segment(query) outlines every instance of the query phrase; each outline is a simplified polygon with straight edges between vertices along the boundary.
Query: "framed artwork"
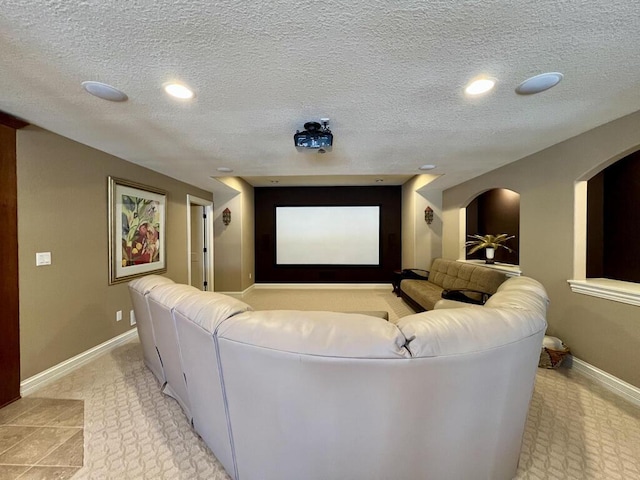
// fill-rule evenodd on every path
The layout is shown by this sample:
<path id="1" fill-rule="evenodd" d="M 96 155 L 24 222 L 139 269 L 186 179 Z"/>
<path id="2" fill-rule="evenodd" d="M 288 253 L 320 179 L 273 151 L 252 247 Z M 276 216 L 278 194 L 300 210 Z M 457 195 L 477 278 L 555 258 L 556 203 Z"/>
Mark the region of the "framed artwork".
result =
<path id="1" fill-rule="evenodd" d="M 166 192 L 155 188 L 113 177 L 108 177 L 109 233 L 109 285 L 124 282 L 136 277 L 152 273 L 166 273 L 166 246 L 165 242 L 166 224 Z"/>

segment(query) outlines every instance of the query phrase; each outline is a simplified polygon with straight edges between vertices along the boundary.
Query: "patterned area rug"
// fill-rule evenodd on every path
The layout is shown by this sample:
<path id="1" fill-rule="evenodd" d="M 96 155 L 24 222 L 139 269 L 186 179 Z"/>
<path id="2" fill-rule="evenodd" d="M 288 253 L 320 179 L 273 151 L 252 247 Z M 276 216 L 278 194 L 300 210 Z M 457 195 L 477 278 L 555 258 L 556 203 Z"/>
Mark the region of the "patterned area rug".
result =
<path id="1" fill-rule="evenodd" d="M 196 479 L 226 480 L 230 478 L 205 444 L 192 429 L 177 402 L 171 398 L 160 393 L 160 385 L 143 363 L 141 348 L 138 342 L 126 344 L 38 391 L 37 396 L 85 399 L 85 465 L 72 479 Z"/>

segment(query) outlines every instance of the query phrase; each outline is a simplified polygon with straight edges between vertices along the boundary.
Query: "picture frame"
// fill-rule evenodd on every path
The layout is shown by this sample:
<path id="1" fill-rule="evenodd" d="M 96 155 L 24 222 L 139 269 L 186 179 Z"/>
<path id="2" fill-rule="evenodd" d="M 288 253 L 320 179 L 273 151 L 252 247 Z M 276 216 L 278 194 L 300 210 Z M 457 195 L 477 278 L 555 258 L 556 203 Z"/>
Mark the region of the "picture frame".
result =
<path id="1" fill-rule="evenodd" d="M 160 189 L 119 178 L 108 176 L 109 264 L 109 285 L 125 282 L 140 276 L 166 272 L 166 205 L 167 193 Z"/>

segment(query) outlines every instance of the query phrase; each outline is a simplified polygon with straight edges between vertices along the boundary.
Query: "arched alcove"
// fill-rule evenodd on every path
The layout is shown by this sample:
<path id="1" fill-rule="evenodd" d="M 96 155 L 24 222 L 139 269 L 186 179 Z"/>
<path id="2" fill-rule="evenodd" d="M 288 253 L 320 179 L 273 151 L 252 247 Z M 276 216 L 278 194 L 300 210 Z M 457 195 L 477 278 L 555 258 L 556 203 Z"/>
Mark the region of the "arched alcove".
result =
<path id="1" fill-rule="evenodd" d="M 516 192 L 503 188 L 494 188 L 481 193 L 470 202 L 466 208 L 466 235 L 476 234 L 483 235 L 491 234 L 495 235 L 504 233 L 516 236 L 505 244 L 511 248 L 513 252 L 500 248 L 495 252 L 495 261 L 497 262 L 515 265 L 519 265 L 519 236 L 520 214 L 520 195 Z M 466 259 L 470 260 L 477 259 L 485 259 L 485 251 L 479 251 L 472 254 L 466 254 Z"/>
<path id="2" fill-rule="evenodd" d="M 634 245 L 640 235 L 640 214 L 638 208 L 640 204 L 640 151 L 636 151 L 606 167 L 587 181 L 586 278 L 601 278 L 640 283 L 640 257 Z"/>

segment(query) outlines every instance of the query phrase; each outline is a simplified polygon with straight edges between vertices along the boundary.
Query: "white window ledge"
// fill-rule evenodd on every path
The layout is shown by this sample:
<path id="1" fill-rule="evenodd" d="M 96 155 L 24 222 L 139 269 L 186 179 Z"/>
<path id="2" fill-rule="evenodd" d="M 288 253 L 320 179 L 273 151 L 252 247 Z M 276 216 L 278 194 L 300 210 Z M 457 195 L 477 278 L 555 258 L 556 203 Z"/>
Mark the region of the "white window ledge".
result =
<path id="1" fill-rule="evenodd" d="M 462 262 L 466 263 L 473 264 L 485 267 L 490 268 L 504 272 L 508 277 L 518 276 L 522 273 L 518 265 L 502 263 L 487 264 L 484 260 L 473 260 L 459 259 L 458 262 Z"/>
<path id="2" fill-rule="evenodd" d="M 584 280 L 568 280 L 572 291 L 576 293 L 587 295 L 633 305 L 640 306 L 640 284 L 631 282 L 627 282 L 603 278 L 593 278 Z"/>

